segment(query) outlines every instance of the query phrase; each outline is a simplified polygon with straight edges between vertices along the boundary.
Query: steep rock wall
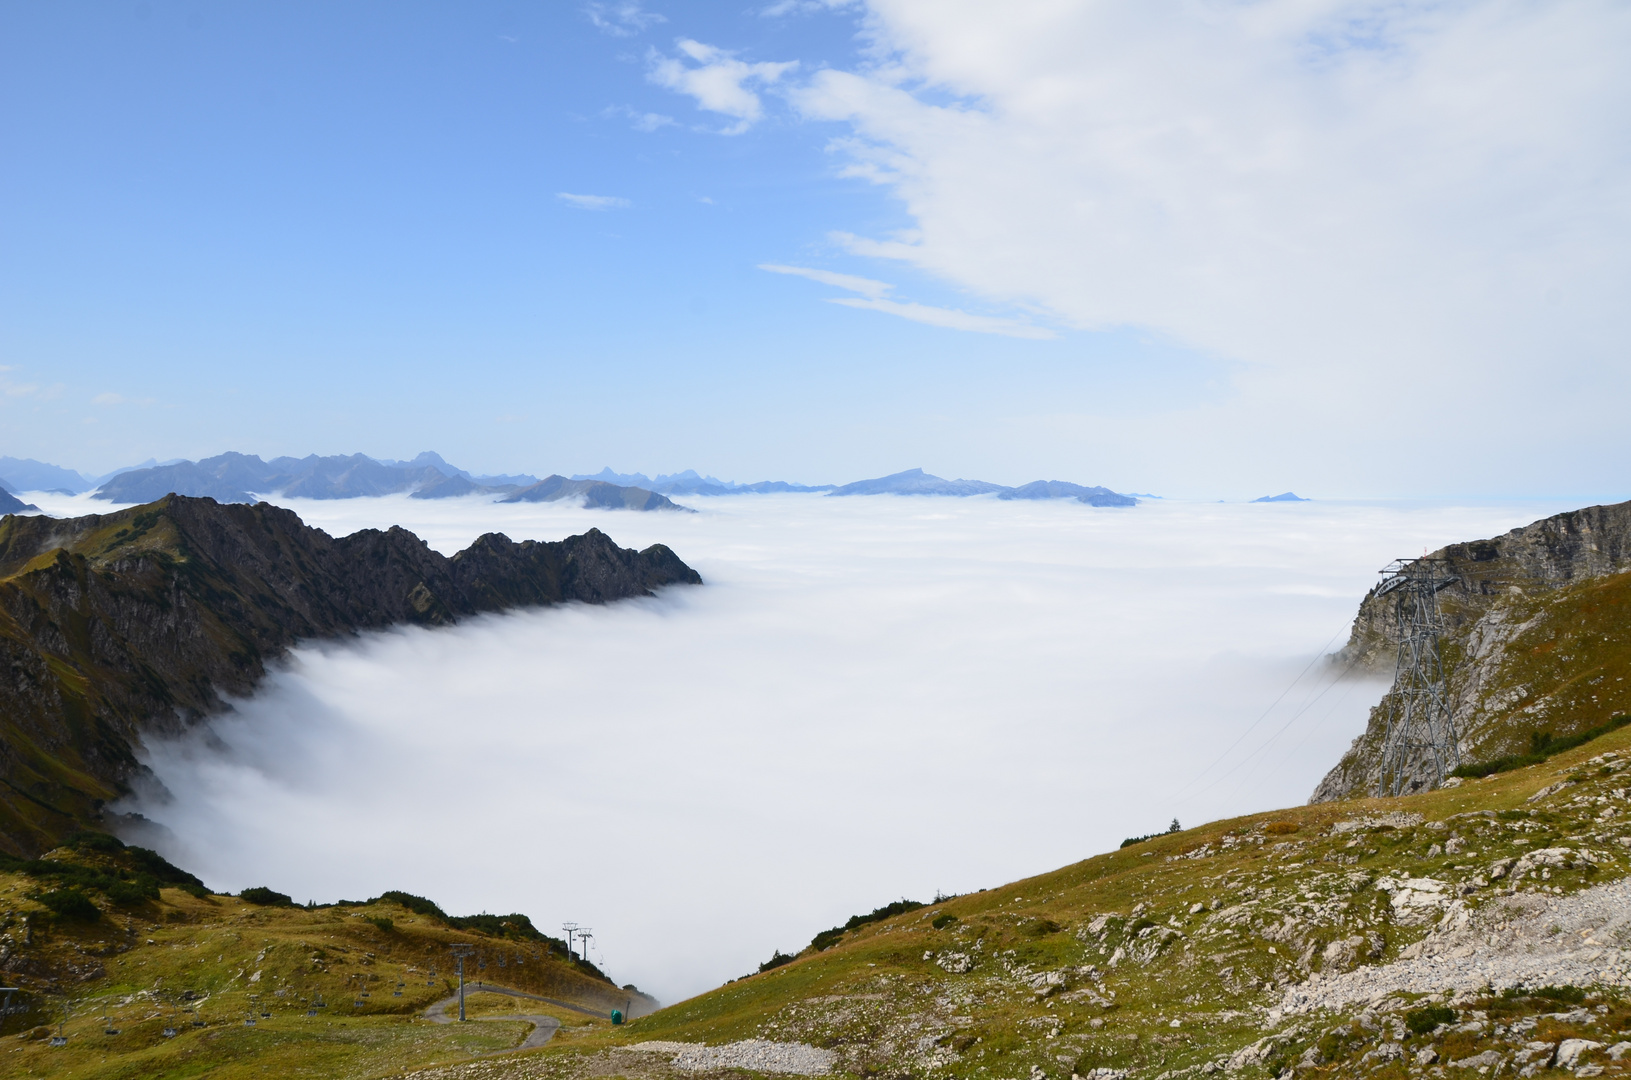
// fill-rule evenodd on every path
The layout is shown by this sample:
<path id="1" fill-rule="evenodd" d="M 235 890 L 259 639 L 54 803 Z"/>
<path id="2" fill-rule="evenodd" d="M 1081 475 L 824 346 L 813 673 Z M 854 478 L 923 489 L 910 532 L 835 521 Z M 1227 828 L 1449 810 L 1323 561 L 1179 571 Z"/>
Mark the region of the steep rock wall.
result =
<path id="1" fill-rule="evenodd" d="M 1565 736 L 1631 710 L 1631 528 L 1631 502 L 1585 508 L 1538 521 L 1500 537 L 1451 545 L 1432 554 L 1447 560 L 1458 581 L 1439 594 L 1447 628 L 1442 647 L 1463 762 L 1484 760 L 1522 748 L 1534 730 Z M 1389 697 L 1371 711 L 1368 727 L 1314 792 L 1312 803 L 1372 794 L 1378 781 Z M 1362 603 L 1339 661 L 1383 671 L 1392 669 L 1397 629 L 1393 601 L 1372 592 Z M 1419 790 L 1432 783 L 1430 763 L 1423 758 L 1411 764 L 1408 790 Z"/>

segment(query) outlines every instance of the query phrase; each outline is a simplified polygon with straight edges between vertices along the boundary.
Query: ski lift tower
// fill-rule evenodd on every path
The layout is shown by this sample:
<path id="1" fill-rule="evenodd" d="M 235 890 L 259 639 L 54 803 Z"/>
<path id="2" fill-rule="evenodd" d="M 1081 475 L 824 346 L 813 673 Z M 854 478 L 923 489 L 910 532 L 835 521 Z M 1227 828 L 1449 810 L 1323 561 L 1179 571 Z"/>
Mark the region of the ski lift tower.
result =
<path id="1" fill-rule="evenodd" d="M 474 945 L 462 944 L 456 944 L 451 947 L 452 954 L 456 957 L 459 982 L 458 992 L 459 1012 L 459 1022 L 466 1022 L 465 1007 L 465 991 L 464 964 L 465 958 L 476 951 Z"/>
<path id="2" fill-rule="evenodd" d="M 1375 596 L 1393 596 L 1399 633 L 1394 685 L 1387 701 L 1387 728 L 1376 795 L 1401 795 L 1412 762 L 1431 756 L 1435 786 L 1442 784 L 1449 771 L 1460 765 L 1457 731 L 1447 691 L 1440 646 L 1444 622 L 1437 597 L 1441 590 L 1458 581 L 1447 560 L 1425 557 L 1397 560 L 1381 572 L 1384 579 Z"/>

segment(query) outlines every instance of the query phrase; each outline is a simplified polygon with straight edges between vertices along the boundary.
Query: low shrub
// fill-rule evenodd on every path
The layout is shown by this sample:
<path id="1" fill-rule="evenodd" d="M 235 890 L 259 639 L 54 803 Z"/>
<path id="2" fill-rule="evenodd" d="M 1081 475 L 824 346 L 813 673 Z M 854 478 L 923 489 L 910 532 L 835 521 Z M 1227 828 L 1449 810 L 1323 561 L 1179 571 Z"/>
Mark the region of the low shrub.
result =
<path id="1" fill-rule="evenodd" d="M 782 953 L 778 948 L 769 960 L 759 965 L 758 972 L 763 973 L 792 962 L 796 958 L 792 955 Z"/>
<path id="2" fill-rule="evenodd" d="M 424 897 L 397 890 L 389 890 L 374 899 L 368 903 L 388 902 L 396 904 L 415 914 L 435 918 L 445 921 L 449 918 L 436 903 Z"/>
<path id="3" fill-rule="evenodd" d="M 365 921 L 371 924 L 380 930 L 387 933 L 394 931 L 394 920 L 387 916 L 365 916 Z"/>
<path id="4" fill-rule="evenodd" d="M 1176 834 L 1182 830 L 1178 819 L 1174 818 L 1167 829 L 1163 832 L 1154 833 L 1125 839 L 1119 846 L 1124 848 L 1166 835 Z"/>
<path id="5" fill-rule="evenodd" d="M 1269 835 L 1287 835 L 1298 832 L 1300 828 L 1299 823 L 1288 821 L 1276 821 L 1268 824 L 1265 828 L 1265 833 Z"/>
<path id="6" fill-rule="evenodd" d="M 944 929 L 959 922 L 958 916 L 950 914 L 942 914 L 934 919 L 930 924 L 934 929 L 939 930 Z"/>
<path id="7" fill-rule="evenodd" d="M 887 919 L 925 907 L 924 903 L 903 898 L 877 909 L 867 914 L 853 916 L 842 926 L 818 933 L 812 940 L 812 946 L 818 951 L 823 951 L 838 943 L 845 933 L 867 924 Z"/>
<path id="8" fill-rule="evenodd" d="M 1435 1005 L 1410 1010 L 1405 1015 L 1406 1025 L 1413 1034 L 1422 1035 L 1432 1031 L 1440 1025 L 1453 1023 L 1455 1019 L 1454 1010 L 1442 1005 Z"/>
<path id="9" fill-rule="evenodd" d="M 293 906 L 293 899 L 289 896 L 263 886 L 244 889 L 239 894 L 239 898 L 248 903 L 259 906 Z"/>
<path id="10" fill-rule="evenodd" d="M 1548 732 L 1531 731 L 1528 753 L 1504 755 L 1487 762 L 1459 766 L 1451 772 L 1452 776 L 1474 779 L 1542 763 L 1552 756 L 1578 747 L 1619 729 L 1631 723 L 1631 716 L 1617 716 L 1603 724 L 1571 736 L 1558 737 Z"/>
<path id="11" fill-rule="evenodd" d="M 812 940 L 811 945 L 818 951 L 823 951 L 838 943 L 842 938 L 845 932 L 843 928 L 834 928 L 817 934 Z"/>
<path id="12" fill-rule="evenodd" d="M 37 897 L 38 901 L 51 910 L 56 917 L 65 921 L 75 921 L 92 922 L 101 918 L 101 911 L 84 893 L 75 888 L 70 887 L 49 891 Z"/>

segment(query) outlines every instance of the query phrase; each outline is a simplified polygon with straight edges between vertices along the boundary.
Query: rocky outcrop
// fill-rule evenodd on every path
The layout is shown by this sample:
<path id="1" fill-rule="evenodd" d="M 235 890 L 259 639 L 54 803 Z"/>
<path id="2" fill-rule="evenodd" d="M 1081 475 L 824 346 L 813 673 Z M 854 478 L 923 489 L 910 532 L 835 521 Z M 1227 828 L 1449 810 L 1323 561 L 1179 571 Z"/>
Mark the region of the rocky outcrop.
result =
<path id="1" fill-rule="evenodd" d="M 123 792 L 138 768 L 134 752 L 145 732 L 173 731 L 223 708 L 223 696 L 248 694 L 264 675 L 267 664 L 302 639 L 340 636 L 396 624 L 445 625 L 472 614 L 571 601 L 598 603 L 651 594 L 656 587 L 702 580 L 668 548 L 622 549 L 597 529 L 557 542 L 516 541 L 489 533 L 449 559 L 405 529 L 364 530 L 339 539 L 304 525 L 293 512 L 266 504 L 236 505 L 172 495 L 152 504 L 70 520 L 13 516 L 0 520 L 0 749 L 0 849 L 22 854 L 43 850 L 69 832 L 96 821 L 101 804 Z"/>
<path id="2" fill-rule="evenodd" d="M 1587 508 L 1550 517 L 1492 539 L 1450 545 L 1432 554 L 1447 561 L 1457 580 L 1439 594 L 1447 628 L 1441 647 L 1463 761 L 1479 761 L 1525 748 L 1532 733 L 1565 736 L 1631 711 L 1631 635 L 1626 630 L 1631 588 L 1631 502 Z M 1389 700 L 1385 698 L 1372 712 L 1366 730 L 1315 791 L 1312 802 L 1372 794 L 1377 782 Z M 1393 668 L 1398 626 L 1393 602 L 1372 592 L 1362 603 L 1347 644 L 1335 659 L 1343 663 L 1385 672 Z M 1419 790 L 1432 782 L 1427 761 L 1417 761 L 1408 790 Z"/>

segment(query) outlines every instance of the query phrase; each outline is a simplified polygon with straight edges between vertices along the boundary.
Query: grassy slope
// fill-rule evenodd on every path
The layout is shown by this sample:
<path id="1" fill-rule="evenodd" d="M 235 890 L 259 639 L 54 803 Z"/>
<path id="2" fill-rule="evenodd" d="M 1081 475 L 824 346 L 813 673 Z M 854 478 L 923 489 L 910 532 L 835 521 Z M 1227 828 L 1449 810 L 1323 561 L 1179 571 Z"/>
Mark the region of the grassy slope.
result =
<path id="1" fill-rule="evenodd" d="M 228 896 L 194 897 L 176 889 L 164 889 L 160 901 L 130 911 L 106 907 L 101 920 L 89 923 L 57 921 L 28 897 L 40 890 L 36 879 L 0 873 L 0 954 L 23 958 L 8 978 L 34 990 L 35 1012 L 8 1020 L 4 1030 L 25 1035 L 0 1041 L 0 1075 L 68 1077 L 233 1077 L 275 1074 L 291 1077 L 371 1076 L 513 1046 L 531 1029 L 526 1024 L 498 1022 L 440 1027 L 417 1016 L 456 987 L 448 946 L 463 942 L 479 949 L 466 966 L 469 980 L 483 979 L 576 1004 L 599 1013 L 628 1005 L 629 994 L 588 974 L 536 943 L 461 932 L 392 904 L 320 909 L 257 907 Z M 500 1008 L 481 1003 L 475 1012 L 524 1012 L 554 1015 L 577 1031 L 598 1021 L 584 1014 L 506 998 Z M 45 1038 L 60 1025 L 69 1043 L 54 1049 Z M 388 931 L 367 920 L 380 915 L 393 920 Z"/>

